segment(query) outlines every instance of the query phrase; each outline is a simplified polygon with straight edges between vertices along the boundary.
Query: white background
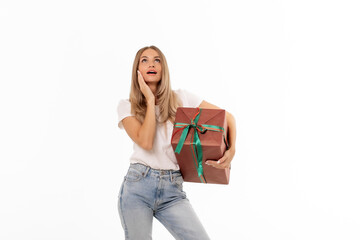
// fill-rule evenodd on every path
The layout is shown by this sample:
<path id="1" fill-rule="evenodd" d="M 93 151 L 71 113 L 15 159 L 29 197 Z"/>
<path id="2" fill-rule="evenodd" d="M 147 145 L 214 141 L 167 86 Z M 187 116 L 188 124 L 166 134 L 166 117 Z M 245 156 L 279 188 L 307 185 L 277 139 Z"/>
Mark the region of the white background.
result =
<path id="1" fill-rule="evenodd" d="M 359 95 L 360 38 L 359 27 L 360 18 L 358 1 L 268 1 L 264 0 L 242 1 L 40 1 L 29 1 L 1 1 L 0 6 L 0 122 L 0 197 L 0 239 L 54 240 L 103 239 L 124 239 L 123 232 L 117 210 L 117 197 L 132 151 L 132 143 L 125 131 L 118 129 L 116 107 L 119 100 L 129 95 L 132 64 L 137 50 L 145 46 L 154 45 L 162 50 L 168 61 L 173 89 L 184 88 L 235 115 L 237 126 L 237 151 L 232 163 L 230 186 L 185 183 L 184 188 L 192 204 L 212 239 L 280 240 L 299 239 L 359 239 L 360 128 Z M 173 239 L 158 221 L 154 220 L 153 239 Z"/>

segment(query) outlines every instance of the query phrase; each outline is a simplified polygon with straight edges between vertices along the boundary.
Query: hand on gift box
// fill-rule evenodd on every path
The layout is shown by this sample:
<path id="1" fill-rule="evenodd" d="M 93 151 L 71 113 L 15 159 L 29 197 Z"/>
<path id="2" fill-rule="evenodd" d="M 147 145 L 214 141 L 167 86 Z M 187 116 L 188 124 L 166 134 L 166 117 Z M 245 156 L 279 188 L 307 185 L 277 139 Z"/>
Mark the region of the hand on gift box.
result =
<path id="1" fill-rule="evenodd" d="M 226 150 L 224 153 L 223 157 L 218 160 L 207 160 L 205 163 L 205 164 L 210 165 L 216 168 L 222 169 L 229 168 L 231 164 L 231 162 L 235 154 L 235 150 L 231 149 Z"/>

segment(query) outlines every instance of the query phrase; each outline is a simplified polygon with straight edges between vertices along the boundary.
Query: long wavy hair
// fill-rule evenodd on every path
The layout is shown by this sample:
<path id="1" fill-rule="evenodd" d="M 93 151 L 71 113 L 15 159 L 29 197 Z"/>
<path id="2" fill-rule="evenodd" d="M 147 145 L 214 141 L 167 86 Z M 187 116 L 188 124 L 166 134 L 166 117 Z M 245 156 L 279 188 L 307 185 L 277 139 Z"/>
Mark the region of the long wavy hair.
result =
<path id="1" fill-rule="evenodd" d="M 142 93 L 138 81 L 138 76 L 137 72 L 140 60 L 141 55 L 145 50 L 150 48 L 154 50 L 159 54 L 162 68 L 162 73 L 161 78 L 157 86 L 157 91 L 155 97 L 159 106 L 160 114 L 158 122 L 165 123 L 168 119 L 173 123 L 175 119 L 175 115 L 177 107 L 182 106 L 181 100 L 177 97 L 175 93 L 171 88 L 169 71 L 166 59 L 164 55 L 158 47 L 151 45 L 142 48 L 137 52 L 133 63 L 132 76 L 131 89 L 129 97 L 129 101 L 131 102 L 131 112 L 142 124 L 144 120 L 146 112 L 147 104 L 145 96 Z"/>

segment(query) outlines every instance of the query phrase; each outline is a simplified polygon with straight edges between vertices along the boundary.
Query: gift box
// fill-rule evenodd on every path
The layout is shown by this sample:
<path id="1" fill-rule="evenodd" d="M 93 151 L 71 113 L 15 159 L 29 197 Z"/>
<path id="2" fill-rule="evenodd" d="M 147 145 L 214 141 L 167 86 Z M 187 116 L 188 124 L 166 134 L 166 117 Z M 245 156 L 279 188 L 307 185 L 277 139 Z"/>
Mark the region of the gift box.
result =
<path id="1" fill-rule="evenodd" d="M 230 170 L 229 168 L 223 169 L 218 169 L 209 165 L 205 164 L 205 160 L 217 160 L 222 157 L 227 148 L 227 127 L 226 114 L 225 110 L 221 109 L 190 108 L 184 107 L 178 107 L 177 109 L 171 142 L 173 148 L 183 177 L 184 181 L 189 182 L 195 182 L 221 184 L 229 184 Z"/>

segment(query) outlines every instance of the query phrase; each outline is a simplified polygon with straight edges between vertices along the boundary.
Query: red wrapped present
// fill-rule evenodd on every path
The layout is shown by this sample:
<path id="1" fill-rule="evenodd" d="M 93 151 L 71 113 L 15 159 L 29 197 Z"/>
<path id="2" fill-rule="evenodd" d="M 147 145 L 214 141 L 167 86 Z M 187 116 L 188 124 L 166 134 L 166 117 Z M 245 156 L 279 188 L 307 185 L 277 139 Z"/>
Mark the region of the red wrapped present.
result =
<path id="1" fill-rule="evenodd" d="M 227 129 L 226 112 L 222 109 L 213 109 L 195 108 L 179 107 L 177 109 L 171 143 L 175 153 L 184 181 L 191 182 L 211 183 L 220 184 L 229 184 L 230 168 L 220 169 L 205 164 L 205 160 L 217 160 L 222 157 L 227 148 Z"/>

